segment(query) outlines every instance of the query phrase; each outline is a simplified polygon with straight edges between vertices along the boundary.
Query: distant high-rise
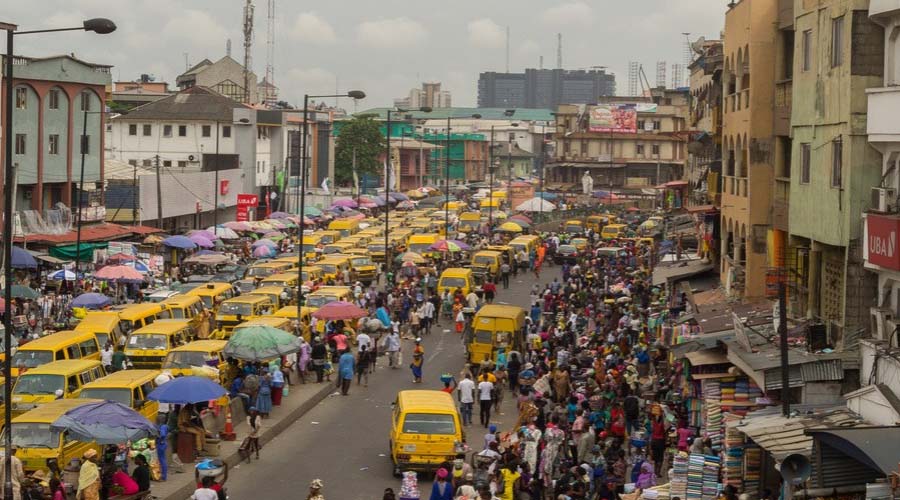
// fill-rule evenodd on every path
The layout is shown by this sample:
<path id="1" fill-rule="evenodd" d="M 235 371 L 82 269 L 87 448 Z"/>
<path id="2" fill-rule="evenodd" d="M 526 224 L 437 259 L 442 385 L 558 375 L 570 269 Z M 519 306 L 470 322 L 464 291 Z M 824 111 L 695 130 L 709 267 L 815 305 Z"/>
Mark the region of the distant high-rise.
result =
<path id="1" fill-rule="evenodd" d="M 423 82 L 420 88 L 413 88 L 407 97 L 393 99 L 395 106 L 408 109 L 424 107 L 437 108 L 447 108 L 452 107 L 451 100 L 451 93 L 448 91 L 441 91 L 441 82 Z"/>
<path id="2" fill-rule="evenodd" d="M 485 72 L 480 74 L 478 84 L 478 107 L 530 108 L 535 109 L 554 109 L 561 104 L 584 104 L 597 102 L 601 97 L 615 95 L 616 91 L 615 75 L 604 70 L 535 69 L 526 69 L 524 73 L 509 73 Z"/>

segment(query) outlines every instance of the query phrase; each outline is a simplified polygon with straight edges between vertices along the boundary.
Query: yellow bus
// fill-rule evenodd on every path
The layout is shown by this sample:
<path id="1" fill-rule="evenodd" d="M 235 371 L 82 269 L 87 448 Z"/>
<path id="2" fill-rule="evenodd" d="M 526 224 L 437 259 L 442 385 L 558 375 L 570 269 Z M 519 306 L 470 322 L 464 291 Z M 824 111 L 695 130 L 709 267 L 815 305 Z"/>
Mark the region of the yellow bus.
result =
<path id="1" fill-rule="evenodd" d="M 463 451 L 464 433 L 460 417 L 453 396 L 443 391 L 431 390 L 405 390 L 399 392 L 392 406 L 390 441 L 391 458 L 394 465 L 394 474 L 399 476 L 401 471 L 410 470 L 427 472 L 437 470 L 442 464 Z"/>
<path id="2" fill-rule="evenodd" d="M 196 374 L 194 367 L 211 367 L 219 369 L 220 373 L 219 382 L 224 380 L 224 366 L 226 359 L 223 350 L 228 341 L 206 339 L 193 341 L 173 349 L 168 353 L 162 365 L 162 370 L 168 371 L 174 376 L 190 376 Z"/>
<path id="3" fill-rule="evenodd" d="M 474 318 L 470 338 L 466 339 L 467 355 L 470 363 L 477 365 L 485 361 L 495 362 L 498 354 L 501 349 L 508 353 L 513 350 L 522 352 L 525 335 L 525 310 L 520 307 L 508 305 L 487 304 L 479 309 Z"/>
<path id="4" fill-rule="evenodd" d="M 316 259 L 317 253 L 316 249 L 321 244 L 323 244 L 323 235 L 314 233 L 312 234 L 303 235 L 301 245 L 304 258 L 308 260 L 312 260 Z"/>
<path id="5" fill-rule="evenodd" d="M 127 335 L 132 331 L 148 325 L 159 319 L 166 319 L 171 317 L 170 313 L 159 303 L 142 303 L 125 306 L 118 310 L 120 321 L 120 327 L 123 333 Z"/>
<path id="6" fill-rule="evenodd" d="M 86 404 L 100 402 L 100 400 L 78 399 L 61 399 L 48 402 L 13 419 L 11 423 L 12 443 L 17 450 L 16 455 L 22 462 L 24 470 L 29 473 L 41 470 L 49 474 L 50 466 L 62 469 L 74 459 L 81 459 L 87 450 L 92 449 L 100 453 L 100 446 L 93 442 L 82 442 L 67 438 L 64 433 L 50 428 L 51 424 L 65 413 Z"/>
<path id="7" fill-rule="evenodd" d="M 251 296 L 258 295 L 268 297 L 276 309 L 289 305 L 293 302 L 293 290 L 296 288 L 290 288 L 274 286 L 261 286 L 256 289 L 244 295 L 245 296 Z"/>
<path id="8" fill-rule="evenodd" d="M 251 265 L 246 274 L 246 278 L 252 278 L 258 281 L 266 277 L 271 275 L 285 272 L 294 267 L 297 263 L 279 262 L 271 261 L 269 262 L 264 262 Z"/>
<path id="9" fill-rule="evenodd" d="M 33 369 L 51 362 L 63 360 L 77 360 L 81 359 L 100 360 L 100 346 L 94 332 L 81 330 L 83 331 L 60 331 L 32 341 L 25 344 L 18 348 L 11 361 L 13 379 L 19 375 L 19 367 L 27 369 Z"/>
<path id="10" fill-rule="evenodd" d="M 350 259 L 343 255 L 339 255 L 335 256 L 328 256 L 316 262 L 316 266 L 322 268 L 325 280 L 336 280 L 341 277 L 344 271 L 350 271 L 351 268 Z"/>
<path id="11" fill-rule="evenodd" d="M 215 313 L 218 309 L 220 303 L 230 298 L 234 297 L 234 288 L 230 283 L 216 282 L 211 282 L 193 289 L 184 294 L 188 296 L 198 296 L 201 300 L 206 308 Z"/>
<path id="12" fill-rule="evenodd" d="M 131 408 L 141 414 L 151 422 L 155 424 L 159 408 L 159 402 L 146 398 L 156 387 L 155 378 L 162 373 L 158 370 L 122 370 L 108 375 L 85 384 L 77 398 L 115 401 Z"/>
<path id="13" fill-rule="evenodd" d="M 169 311 L 172 319 L 185 319 L 189 321 L 195 334 L 199 331 L 202 319 L 203 309 L 204 305 L 199 297 L 186 295 L 176 295 L 161 302 Z"/>
<path id="14" fill-rule="evenodd" d="M 445 238 L 437 233 L 429 233 L 427 234 L 416 234 L 410 235 L 408 243 L 408 251 L 411 251 L 427 257 L 437 252 L 430 250 L 431 245 Z"/>
<path id="15" fill-rule="evenodd" d="M 441 294 L 448 290 L 452 295 L 458 288 L 462 293 L 464 297 L 466 295 L 475 288 L 475 277 L 472 269 L 464 268 L 448 268 L 442 272 L 438 281 L 437 292 Z"/>
<path id="16" fill-rule="evenodd" d="M 340 300 L 349 301 L 352 299 L 352 292 L 349 286 L 324 286 L 305 296 L 305 302 L 304 306 L 308 307 L 314 311 L 331 302 Z"/>
<path id="17" fill-rule="evenodd" d="M 129 335 L 124 352 L 132 365 L 139 368 L 159 369 L 170 350 L 193 340 L 193 332 L 189 321 L 181 319 L 158 320 L 153 324 L 134 331 Z"/>
<path id="18" fill-rule="evenodd" d="M 340 233 L 342 239 L 357 233 L 360 230 L 359 225 L 359 221 L 355 219 L 338 219 L 330 222 L 328 226 L 328 231 L 336 231 Z"/>
<path id="19" fill-rule="evenodd" d="M 320 230 L 313 233 L 321 238 L 320 242 L 324 245 L 330 244 L 340 240 L 342 236 L 339 231 L 331 230 Z"/>
<path id="20" fill-rule="evenodd" d="M 223 338 L 227 339 L 236 325 L 248 320 L 274 312 L 274 305 L 268 297 L 261 295 L 244 295 L 227 300 L 222 303 L 216 316 L 216 331 L 213 336 L 215 338 Z"/>
<path id="21" fill-rule="evenodd" d="M 463 233 L 478 232 L 480 229 L 482 224 L 481 217 L 482 216 L 481 212 L 470 211 L 468 212 L 464 212 L 459 216 L 458 231 Z"/>
<path id="22" fill-rule="evenodd" d="M 125 336 L 119 326 L 120 319 L 118 313 L 111 311 L 89 311 L 74 329 L 75 331 L 84 332 L 94 332 L 101 349 L 108 343 L 114 346 L 120 346 L 124 341 Z"/>
<path id="23" fill-rule="evenodd" d="M 18 377 L 12 390 L 11 403 L 11 410 L 16 415 L 23 413 L 45 403 L 61 398 L 71 399 L 78 397 L 84 385 L 94 380 L 100 379 L 106 375 L 100 361 L 88 359 L 72 359 L 52 362 L 27 371 Z"/>

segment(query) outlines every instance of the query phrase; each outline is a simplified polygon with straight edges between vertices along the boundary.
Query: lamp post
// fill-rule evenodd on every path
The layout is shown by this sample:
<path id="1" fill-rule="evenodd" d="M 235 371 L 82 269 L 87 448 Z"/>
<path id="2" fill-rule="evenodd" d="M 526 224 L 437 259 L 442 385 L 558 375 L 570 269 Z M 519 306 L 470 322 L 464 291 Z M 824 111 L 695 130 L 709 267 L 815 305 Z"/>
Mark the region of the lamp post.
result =
<path id="1" fill-rule="evenodd" d="M 81 157 L 80 174 L 77 198 L 76 227 L 76 246 L 74 266 L 75 280 L 76 284 L 80 265 L 80 249 L 82 230 L 82 216 L 83 204 L 82 197 L 84 181 L 85 159 L 87 152 L 88 143 L 87 132 L 87 122 L 88 114 L 103 114 L 103 111 L 88 111 L 87 107 L 82 101 L 83 115 L 83 124 L 82 133 L 80 141 L 80 153 Z M 80 97 L 85 100 L 85 95 L 83 92 Z"/>
<path id="2" fill-rule="evenodd" d="M 5 66 L 5 126 L 3 131 L 5 143 L 4 162 L 4 212 L 3 231 L 5 235 L 4 242 L 4 259 L 5 295 L 4 318 L 4 371 L 6 375 L 4 385 L 4 398 L 6 402 L 4 416 L 4 425 L 7 430 L 4 441 L 4 489 L 3 500 L 13 500 L 12 474 L 11 389 L 12 379 L 10 375 L 12 354 L 10 345 L 12 328 L 11 313 L 12 294 L 11 289 L 13 277 L 11 265 L 13 230 L 13 185 L 15 181 L 12 168 L 13 128 L 13 62 L 14 36 L 66 31 L 91 31 L 101 35 L 115 32 L 116 26 L 110 19 L 94 18 L 83 22 L 81 27 L 62 28 L 26 31 L 16 31 L 18 26 L 8 23 L 0 23 L 0 30 L 7 31 L 7 40 Z"/>
<path id="3" fill-rule="evenodd" d="M 492 161 L 490 165 L 490 174 L 489 197 L 489 229 L 492 230 L 493 228 L 493 192 L 494 174 L 496 169 L 499 168 L 500 163 L 499 159 L 497 159 Z M 490 154 L 493 160 L 493 153 Z"/>
<path id="4" fill-rule="evenodd" d="M 391 140 L 392 124 L 391 116 L 393 112 L 404 113 L 409 112 L 410 110 L 399 108 L 392 108 L 387 110 L 386 133 L 386 149 L 384 179 L 385 224 L 384 235 L 384 260 L 385 290 L 387 291 L 391 285 L 386 278 L 390 272 L 392 262 L 389 247 L 389 225 L 390 203 L 389 198 L 390 184 Z M 421 106 L 418 111 L 426 113 L 430 113 L 433 108 L 426 106 Z"/>
<path id="5" fill-rule="evenodd" d="M 304 95 L 303 118 L 300 151 L 301 158 L 300 169 L 300 211 L 299 215 L 300 221 L 298 233 L 298 241 L 296 246 L 298 250 L 298 272 L 297 299 L 297 323 L 299 328 L 301 324 L 301 313 L 303 302 L 303 281 L 302 277 L 304 252 L 303 247 L 303 243 L 305 208 L 305 186 L 306 182 L 307 158 L 306 149 L 307 145 L 308 123 L 308 103 L 310 98 L 329 98 L 348 97 L 356 100 L 365 98 L 365 92 L 358 90 L 352 90 L 344 94 L 320 95 Z"/>

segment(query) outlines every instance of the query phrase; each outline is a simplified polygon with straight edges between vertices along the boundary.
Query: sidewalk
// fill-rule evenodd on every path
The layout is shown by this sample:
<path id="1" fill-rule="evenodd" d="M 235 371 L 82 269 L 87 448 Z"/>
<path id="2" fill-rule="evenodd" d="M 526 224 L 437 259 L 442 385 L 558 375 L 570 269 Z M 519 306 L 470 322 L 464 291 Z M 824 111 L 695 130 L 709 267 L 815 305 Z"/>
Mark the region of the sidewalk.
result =
<path id="1" fill-rule="evenodd" d="M 313 381 L 304 385 L 296 382 L 291 386 L 289 395 L 283 398 L 281 406 L 275 407 L 269 418 L 263 421 L 263 431 L 260 437 L 260 444 L 264 445 L 276 437 L 286 428 L 309 411 L 330 394 L 338 390 L 334 381 L 318 384 Z M 151 482 L 151 492 L 154 497 L 165 500 L 184 500 L 190 497 L 196 488 L 194 480 L 194 464 L 184 464 L 184 473 L 175 473 L 170 465 L 167 482 Z M 225 461 L 231 469 L 241 461 L 237 450 L 246 434 L 247 424 L 246 420 L 233 423 L 238 438 L 232 442 L 222 441 L 220 445 L 220 454 L 215 458 Z M 296 379 L 296 373 L 291 377 Z M 312 380 L 316 375 L 312 373 Z"/>

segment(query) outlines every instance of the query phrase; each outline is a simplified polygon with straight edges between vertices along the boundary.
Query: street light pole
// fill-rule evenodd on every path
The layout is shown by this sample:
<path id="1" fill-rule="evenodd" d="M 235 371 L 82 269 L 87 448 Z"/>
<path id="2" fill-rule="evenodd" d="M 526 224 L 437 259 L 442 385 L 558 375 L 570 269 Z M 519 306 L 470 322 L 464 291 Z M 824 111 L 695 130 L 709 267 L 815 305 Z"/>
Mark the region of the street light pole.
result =
<path id="1" fill-rule="evenodd" d="M 11 289 L 13 278 L 11 263 L 13 232 L 13 196 L 15 179 L 12 166 L 13 146 L 13 75 L 14 36 L 20 35 L 67 31 L 92 31 L 98 34 L 107 34 L 115 31 L 116 26 L 112 21 L 102 18 L 95 18 L 84 21 L 81 27 L 50 29 L 16 32 L 17 26 L 10 23 L 0 23 L 0 29 L 7 31 L 7 40 L 5 64 L 5 124 L 3 131 L 5 144 L 4 159 L 4 216 L 3 227 L 5 236 L 3 249 L 4 257 L 5 301 L 4 310 L 4 371 L 6 375 L 4 383 L 4 401 L 6 402 L 4 414 L 4 425 L 6 430 L 4 442 L 4 462 L 3 469 L 4 487 L 3 500 L 13 500 L 12 465 L 11 392 L 12 388 L 11 365 L 11 335 L 13 327 L 11 317 L 12 294 Z"/>
<path id="2" fill-rule="evenodd" d="M 450 188 L 449 184 L 450 180 L 450 142 L 451 124 L 450 126 L 451 116 L 448 115 L 447 120 L 446 148 L 447 152 L 446 156 L 445 173 L 445 186 L 446 190 L 445 199 L 445 217 L 444 234 L 446 239 L 449 239 L 449 204 Z M 465 153 L 463 153 L 463 157 L 465 157 Z"/>
<path id="3" fill-rule="evenodd" d="M 493 230 L 493 194 L 494 172 L 495 167 L 494 162 L 494 132 L 495 126 L 491 124 L 490 149 L 490 161 L 489 165 L 490 173 L 489 196 L 489 230 Z"/>
<path id="4" fill-rule="evenodd" d="M 389 189 L 390 167 L 391 155 L 391 119 L 392 109 L 387 109 L 386 134 L 386 148 L 384 178 L 384 195 L 383 197 L 385 205 L 384 252 L 384 261 L 385 291 L 389 289 L 388 275 L 390 274 L 391 262 L 391 256 L 389 250 L 389 218 L 390 214 Z"/>
<path id="5" fill-rule="evenodd" d="M 216 122 L 217 127 L 216 130 L 216 155 L 214 167 L 215 169 L 214 180 L 215 186 L 213 214 L 214 218 L 213 233 L 217 235 L 218 208 L 219 186 L 219 171 L 220 135 L 220 123 L 218 119 Z"/>

